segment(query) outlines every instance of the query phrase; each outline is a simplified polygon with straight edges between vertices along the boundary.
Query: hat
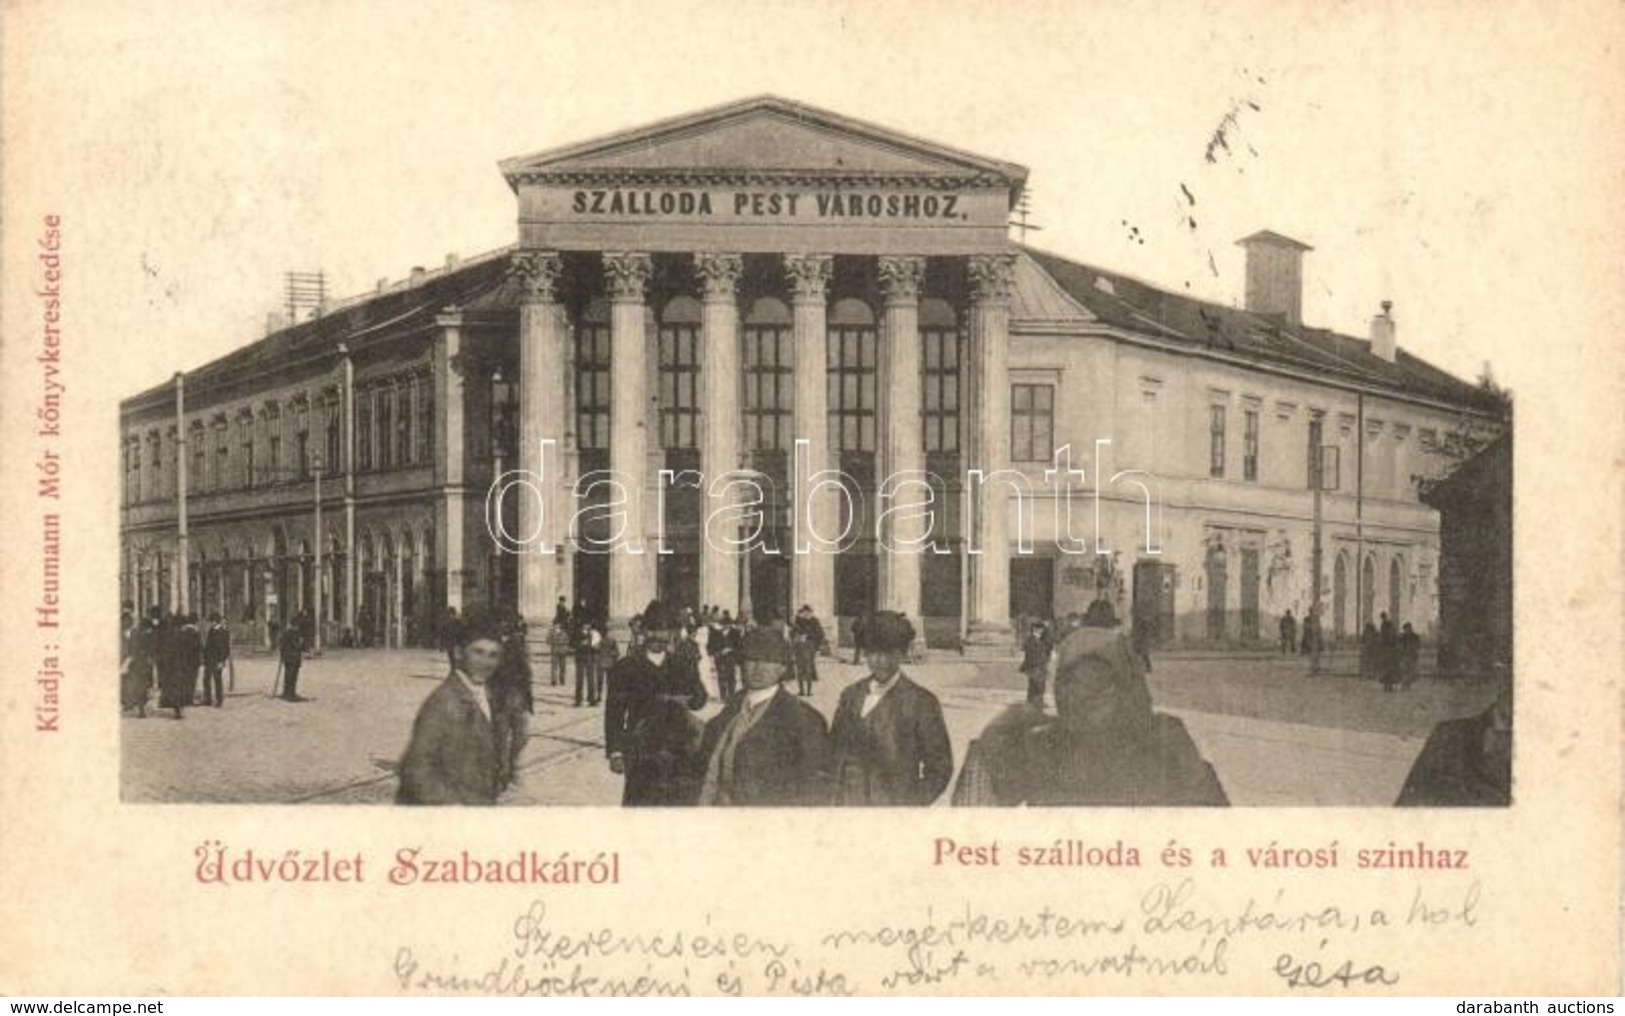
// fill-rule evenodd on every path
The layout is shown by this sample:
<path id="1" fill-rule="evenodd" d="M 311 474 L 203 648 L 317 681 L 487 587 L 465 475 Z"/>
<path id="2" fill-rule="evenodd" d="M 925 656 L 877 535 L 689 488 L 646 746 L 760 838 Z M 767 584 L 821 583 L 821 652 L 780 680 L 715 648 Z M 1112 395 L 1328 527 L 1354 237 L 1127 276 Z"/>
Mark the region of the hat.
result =
<path id="1" fill-rule="evenodd" d="M 862 631 L 862 643 L 860 648 L 866 651 L 891 652 L 907 652 L 912 645 L 915 635 L 914 627 L 904 615 L 895 611 L 881 611 L 869 615 L 865 620 Z"/>
<path id="2" fill-rule="evenodd" d="M 798 614 L 811 614 L 814 612 L 812 606 L 809 604 L 804 604 L 798 609 Z"/>
<path id="3" fill-rule="evenodd" d="M 766 628 L 756 628 L 745 633 L 740 642 L 739 653 L 744 660 L 774 663 L 785 665 L 790 664 L 790 647 L 782 635 L 775 630 Z"/>
<path id="4" fill-rule="evenodd" d="M 642 626 L 645 631 L 675 631 L 680 625 L 680 621 L 676 612 L 667 604 L 660 600 L 651 600 L 642 613 Z"/>

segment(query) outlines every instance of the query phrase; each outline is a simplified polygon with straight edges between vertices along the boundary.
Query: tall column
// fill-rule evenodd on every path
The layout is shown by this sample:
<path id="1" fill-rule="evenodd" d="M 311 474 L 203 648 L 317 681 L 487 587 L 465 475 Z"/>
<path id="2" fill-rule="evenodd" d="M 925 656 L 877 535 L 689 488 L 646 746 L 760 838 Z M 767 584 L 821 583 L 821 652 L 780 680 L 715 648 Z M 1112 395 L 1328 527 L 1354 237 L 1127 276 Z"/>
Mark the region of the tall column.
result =
<path id="1" fill-rule="evenodd" d="M 435 341 L 433 353 L 433 375 L 435 419 L 435 461 L 436 483 L 441 489 L 442 508 L 436 520 L 436 551 L 444 561 L 446 606 L 463 611 L 466 574 L 465 548 L 466 460 L 465 413 L 466 391 L 461 338 L 463 316 L 459 308 L 448 305 L 436 319 L 436 326 L 441 330 Z M 433 570 L 434 562 L 421 562 L 426 574 Z"/>
<path id="2" fill-rule="evenodd" d="M 899 488 L 899 480 L 911 481 L 923 475 L 924 461 L 921 410 L 921 341 L 918 328 L 918 298 L 925 267 L 925 258 L 882 256 L 877 269 L 884 302 L 880 370 L 882 452 L 880 474 L 882 511 L 922 502 L 927 495 L 911 482 Z M 927 531 L 924 517 L 914 510 L 905 508 L 884 514 L 883 545 L 878 556 L 880 608 L 904 613 L 920 626 L 921 561 L 919 545 Z"/>
<path id="3" fill-rule="evenodd" d="M 792 609 L 808 603 L 826 623 L 834 624 L 834 556 L 815 544 L 813 532 L 827 540 L 837 535 L 838 505 L 833 489 L 804 489 L 810 479 L 834 468 L 828 435 L 827 372 L 827 295 L 834 259 L 827 255 L 786 255 L 783 263 L 791 292 L 793 311 L 794 378 L 793 439 L 806 444 L 792 449 L 791 472 L 794 497 L 794 543 L 791 561 Z"/>
<path id="4" fill-rule="evenodd" d="M 703 288 L 703 349 L 701 377 L 705 415 L 700 469 L 706 485 L 740 466 L 741 374 L 737 284 L 744 267 L 741 254 L 702 253 L 695 255 L 695 266 Z M 721 505 L 702 497 L 699 601 L 709 604 L 733 604 L 738 596 L 739 557 L 722 542 L 725 534 L 717 533 L 714 541 L 704 528 L 704 518 Z"/>
<path id="5" fill-rule="evenodd" d="M 535 493 L 517 488 L 510 495 L 519 497 L 518 538 L 531 542 L 518 550 L 518 611 L 527 623 L 527 640 L 532 657 L 544 651 L 556 593 L 558 545 L 564 533 L 564 503 L 557 473 L 564 428 L 560 383 L 568 373 L 567 327 L 557 288 L 563 269 L 562 257 L 554 251 L 526 251 L 515 255 L 513 269 L 523 286 L 520 320 L 519 446 L 517 468 L 539 485 Z M 536 541 L 545 539 L 549 552 L 540 554 Z"/>
<path id="6" fill-rule="evenodd" d="M 620 544 L 610 553 L 610 621 L 617 631 L 625 632 L 632 617 L 641 612 L 655 593 L 655 565 L 648 523 L 648 421 L 651 412 L 646 302 L 646 290 L 652 274 L 652 259 L 648 253 L 605 253 L 603 259 L 612 308 L 611 337 L 614 364 L 611 407 L 611 469 L 624 488 L 624 527 Z"/>
<path id="7" fill-rule="evenodd" d="M 185 418 L 185 381 L 183 372 L 175 372 L 174 377 L 174 400 L 177 438 L 176 467 L 177 525 L 177 547 L 178 565 L 174 584 L 176 613 L 185 614 L 189 609 L 189 580 L 190 558 L 187 497 L 188 493 L 189 441 Z"/>
<path id="8" fill-rule="evenodd" d="M 1014 269 L 1014 255 L 974 255 L 968 259 L 968 276 L 971 292 L 970 321 L 970 350 L 971 382 L 975 394 L 970 463 L 989 477 L 1008 467 L 1009 444 L 1008 321 Z M 1009 554 L 1007 528 L 1010 492 L 1007 484 L 995 482 L 979 485 L 973 506 L 976 554 L 970 555 L 971 607 L 967 640 L 972 644 L 999 645 L 1009 640 Z"/>

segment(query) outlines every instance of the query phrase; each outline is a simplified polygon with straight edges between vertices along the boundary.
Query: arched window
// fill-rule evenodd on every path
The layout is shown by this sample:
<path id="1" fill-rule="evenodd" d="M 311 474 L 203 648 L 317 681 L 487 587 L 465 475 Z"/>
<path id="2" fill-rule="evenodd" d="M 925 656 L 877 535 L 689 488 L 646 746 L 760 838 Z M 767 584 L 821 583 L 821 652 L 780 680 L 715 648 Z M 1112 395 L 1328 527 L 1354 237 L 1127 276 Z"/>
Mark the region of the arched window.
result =
<path id="1" fill-rule="evenodd" d="M 837 301 L 831 310 L 828 322 L 828 407 L 834 423 L 836 448 L 843 454 L 843 468 L 847 468 L 848 453 L 860 453 L 871 458 L 877 447 L 876 422 L 876 374 L 878 351 L 874 312 L 866 302 L 846 297 Z M 860 472 L 870 474 L 872 483 L 872 466 Z"/>
<path id="2" fill-rule="evenodd" d="M 670 299 L 661 311 L 658 342 L 658 364 L 661 447 L 667 450 L 696 448 L 699 412 L 699 393 L 701 306 L 693 297 L 684 295 Z"/>
<path id="3" fill-rule="evenodd" d="M 792 423 L 794 400 L 794 377 L 793 320 L 789 306 L 775 297 L 763 297 L 754 301 L 745 315 L 743 337 L 745 388 L 745 424 L 744 447 L 755 460 L 755 467 L 771 473 L 781 468 L 793 446 Z"/>

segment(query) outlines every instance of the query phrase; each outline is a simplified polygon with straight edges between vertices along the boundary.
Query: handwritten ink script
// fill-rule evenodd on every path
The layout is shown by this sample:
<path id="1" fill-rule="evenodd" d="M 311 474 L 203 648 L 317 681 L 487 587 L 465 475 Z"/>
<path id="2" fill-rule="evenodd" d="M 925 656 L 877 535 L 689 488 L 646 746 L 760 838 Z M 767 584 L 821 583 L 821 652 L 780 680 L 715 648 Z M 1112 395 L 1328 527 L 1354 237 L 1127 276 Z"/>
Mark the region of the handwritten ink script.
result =
<path id="1" fill-rule="evenodd" d="M 1404 939 L 1477 925 L 1483 920 L 1483 892 L 1478 881 L 1394 887 L 1366 898 L 1331 898 L 1298 888 L 1284 888 L 1236 902 L 1212 900 L 1195 878 L 1150 883 L 1131 910 L 1099 910 L 1082 900 L 1060 901 L 1036 910 L 1000 910 L 967 903 L 899 915 L 894 922 L 855 925 L 809 922 L 792 940 L 706 914 L 691 923 L 659 922 L 633 930 L 602 924 L 558 901 L 535 898 L 486 939 L 398 946 L 390 957 L 390 974 L 401 993 L 536 996 L 828 996 L 1080 989 L 1130 992 L 1136 983 L 1156 981 L 1216 989 L 1233 976 L 1276 978 L 1284 991 L 1304 993 L 1394 989 L 1406 978 Z M 483 956 L 477 942 L 491 943 Z"/>

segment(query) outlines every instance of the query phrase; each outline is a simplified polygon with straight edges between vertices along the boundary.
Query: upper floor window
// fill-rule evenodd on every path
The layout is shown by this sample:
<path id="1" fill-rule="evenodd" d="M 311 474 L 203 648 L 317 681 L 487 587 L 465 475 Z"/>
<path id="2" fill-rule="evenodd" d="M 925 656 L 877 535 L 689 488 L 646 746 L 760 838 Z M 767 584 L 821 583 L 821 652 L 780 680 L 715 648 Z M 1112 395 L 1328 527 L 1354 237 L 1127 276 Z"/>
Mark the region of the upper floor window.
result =
<path id="1" fill-rule="evenodd" d="M 576 421 L 577 448 L 583 450 L 604 450 L 609 448 L 611 407 L 611 336 L 607 305 L 602 301 L 596 301 L 589 309 L 576 333 L 575 355 Z"/>
<path id="2" fill-rule="evenodd" d="M 701 311 L 699 303 L 691 297 L 679 296 L 668 302 L 662 312 L 658 340 L 658 359 L 660 434 L 661 447 L 665 449 L 696 448 L 699 411 L 699 342 Z"/>
<path id="3" fill-rule="evenodd" d="M 1050 462 L 1054 454 L 1054 384 L 1016 384 L 1011 386 L 1011 460 L 1017 462 Z"/>
<path id="4" fill-rule="evenodd" d="M 1259 449 L 1259 412 L 1255 409 L 1246 409 L 1244 413 L 1244 455 L 1243 464 L 1245 481 L 1254 482 L 1258 481 Z"/>
<path id="5" fill-rule="evenodd" d="M 924 450 L 928 453 L 955 453 L 959 452 L 961 334 L 957 326 L 952 308 L 943 300 L 932 298 L 922 301 L 920 311 L 920 333 L 922 349 L 922 405 Z"/>
<path id="6" fill-rule="evenodd" d="M 767 469 L 788 461 L 788 455 L 793 449 L 792 421 L 794 392 L 794 348 L 792 344 L 792 318 L 789 310 L 780 300 L 766 297 L 754 302 L 746 316 L 743 334 L 745 388 L 744 411 L 744 449 L 757 458 L 757 468 Z"/>
<path id="7" fill-rule="evenodd" d="M 1227 409 L 1224 405 L 1210 405 L 1210 476 L 1214 478 L 1224 478 L 1226 470 L 1226 443 Z"/>

